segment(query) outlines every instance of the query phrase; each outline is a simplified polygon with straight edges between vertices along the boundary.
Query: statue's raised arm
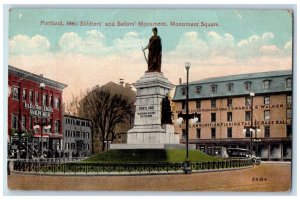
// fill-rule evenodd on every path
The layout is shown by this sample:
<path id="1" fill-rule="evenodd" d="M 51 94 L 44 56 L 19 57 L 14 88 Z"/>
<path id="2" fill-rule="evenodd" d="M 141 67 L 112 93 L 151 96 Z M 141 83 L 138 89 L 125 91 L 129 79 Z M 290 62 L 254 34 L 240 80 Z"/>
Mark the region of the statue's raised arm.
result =
<path id="1" fill-rule="evenodd" d="M 157 34 L 158 31 L 156 27 L 152 29 L 153 33 L 153 36 L 149 39 L 149 43 L 148 44 L 143 50 L 144 52 L 147 48 L 148 50 L 148 57 L 147 61 L 148 65 L 148 69 L 147 72 L 161 72 L 161 65 L 162 49 L 161 40 L 159 36 Z"/>

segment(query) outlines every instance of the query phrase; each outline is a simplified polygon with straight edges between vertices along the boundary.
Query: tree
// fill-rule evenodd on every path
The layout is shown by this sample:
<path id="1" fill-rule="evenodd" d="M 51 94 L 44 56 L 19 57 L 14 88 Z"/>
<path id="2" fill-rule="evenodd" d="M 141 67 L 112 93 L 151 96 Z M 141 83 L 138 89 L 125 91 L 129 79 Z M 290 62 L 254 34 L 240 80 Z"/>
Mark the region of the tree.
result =
<path id="1" fill-rule="evenodd" d="M 105 149 L 105 142 L 112 141 L 116 138 L 116 129 L 119 123 L 132 123 L 134 115 L 134 107 L 135 93 L 131 90 L 122 86 L 118 85 L 114 83 L 110 83 L 106 85 L 101 87 L 97 86 L 92 89 L 86 93 L 85 97 L 81 100 L 79 104 L 78 111 L 79 116 L 90 119 L 92 121 L 93 131 L 97 136 L 102 145 L 102 151 L 106 150 Z"/>
<path id="2" fill-rule="evenodd" d="M 72 99 L 66 104 L 65 108 L 65 112 L 66 112 L 71 115 L 77 116 L 78 114 L 80 103 L 80 102 L 83 98 L 86 95 L 81 91 L 79 95 L 77 96 L 75 96 L 72 92 Z"/>

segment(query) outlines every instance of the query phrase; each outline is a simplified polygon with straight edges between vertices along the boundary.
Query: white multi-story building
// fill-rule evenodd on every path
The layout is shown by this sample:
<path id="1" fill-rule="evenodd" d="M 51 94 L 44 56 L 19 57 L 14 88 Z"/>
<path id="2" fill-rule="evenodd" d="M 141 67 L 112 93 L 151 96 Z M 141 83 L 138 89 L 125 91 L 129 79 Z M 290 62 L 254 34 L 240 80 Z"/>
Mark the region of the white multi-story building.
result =
<path id="1" fill-rule="evenodd" d="M 92 134 L 91 121 L 88 119 L 83 118 L 75 116 L 65 114 L 63 118 L 63 147 L 65 154 L 66 154 L 70 157 L 85 157 L 91 155 L 92 151 Z"/>

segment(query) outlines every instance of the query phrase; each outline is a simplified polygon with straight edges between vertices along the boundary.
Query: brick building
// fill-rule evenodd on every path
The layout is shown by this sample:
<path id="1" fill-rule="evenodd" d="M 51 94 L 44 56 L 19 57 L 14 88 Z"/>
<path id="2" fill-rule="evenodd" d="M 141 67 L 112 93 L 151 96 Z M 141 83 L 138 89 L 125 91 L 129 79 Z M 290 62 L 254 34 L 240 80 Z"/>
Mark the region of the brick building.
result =
<path id="1" fill-rule="evenodd" d="M 92 140 L 93 136 L 92 135 L 91 120 L 75 116 L 65 114 L 63 120 L 63 140 L 64 152 L 71 157 L 77 156 L 78 157 L 83 157 L 90 156 L 92 152 Z"/>
<path id="2" fill-rule="evenodd" d="M 8 84 L 9 88 L 8 105 L 8 142 L 14 149 L 18 148 L 19 142 L 20 140 L 27 143 L 27 148 L 39 150 L 41 149 L 41 137 L 43 142 L 43 147 L 42 148 L 44 152 L 50 150 L 60 150 L 62 146 L 62 98 L 63 90 L 67 85 L 44 77 L 41 75 L 37 75 L 27 71 L 22 70 L 12 66 L 8 66 Z"/>
<path id="3" fill-rule="evenodd" d="M 230 147 L 235 147 L 251 149 L 265 160 L 275 160 L 291 159 L 292 137 L 292 70 L 278 71 L 235 75 L 205 79 L 189 83 L 189 113 L 196 113 L 199 118 L 196 123 L 190 125 L 189 134 L 189 142 L 196 145 L 197 148 L 210 154 L 221 154 L 223 149 Z M 181 112 L 185 113 L 186 85 L 182 84 L 177 86 L 173 100 L 173 111 L 177 113 Z M 181 142 L 185 144 L 185 124 L 175 126 L 175 131 L 180 134 Z"/>

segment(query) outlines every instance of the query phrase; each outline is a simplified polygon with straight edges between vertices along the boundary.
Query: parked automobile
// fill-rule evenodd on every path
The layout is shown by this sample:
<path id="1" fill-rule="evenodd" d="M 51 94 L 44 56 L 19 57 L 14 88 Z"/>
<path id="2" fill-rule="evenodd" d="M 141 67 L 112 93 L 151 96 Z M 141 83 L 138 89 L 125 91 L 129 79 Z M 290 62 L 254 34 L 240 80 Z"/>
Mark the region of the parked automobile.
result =
<path id="1" fill-rule="evenodd" d="M 227 148 L 227 156 L 225 157 L 234 158 L 252 158 L 253 165 L 254 164 L 259 165 L 261 162 L 261 158 L 256 156 L 256 155 L 249 153 L 251 152 L 247 149 L 239 148 Z"/>

